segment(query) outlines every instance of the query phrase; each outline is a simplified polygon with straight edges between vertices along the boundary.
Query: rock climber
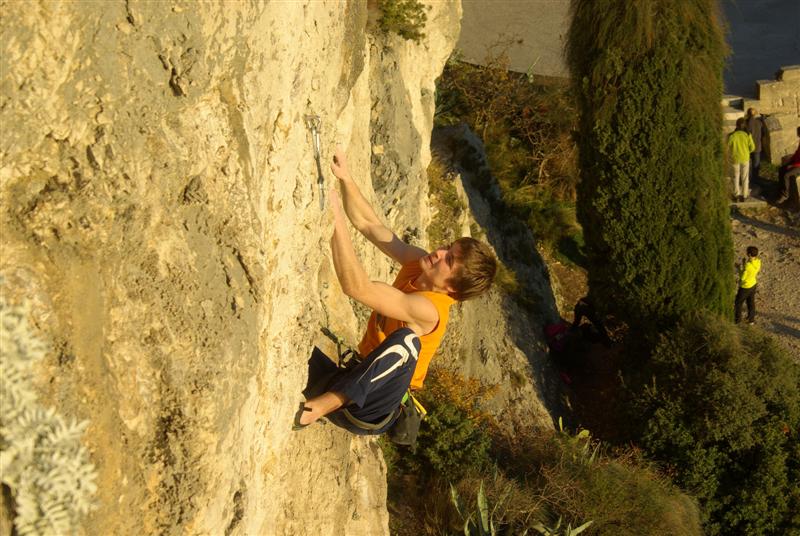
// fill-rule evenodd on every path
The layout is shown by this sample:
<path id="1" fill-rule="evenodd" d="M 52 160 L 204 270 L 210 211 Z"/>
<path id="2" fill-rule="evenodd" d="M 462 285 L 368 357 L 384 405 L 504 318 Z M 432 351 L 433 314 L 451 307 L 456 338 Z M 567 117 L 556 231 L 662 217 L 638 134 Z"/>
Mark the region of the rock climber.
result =
<path id="1" fill-rule="evenodd" d="M 357 434 L 379 434 L 388 430 L 396 419 L 401 401 L 408 389 L 421 389 L 431 360 L 443 337 L 449 316 L 449 308 L 454 302 L 476 297 L 489 289 L 496 273 L 496 260 L 489 246 L 472 238 L 462 238 L 431 253 L 402 241 L 382 223 L 351 177 L 344 151 L 338 146 L 330 168 L 341 186 L 343 205 L 334 187 L 329 194 L 334 226 L 331 244 L 334 267 L 343 292 L 373 310 L 358 350 L 363 359 L 358 365 L 335 374 L 323 394 L 311 398 L 302 405 L 295 420 L 298 427 L 306 426 L 327 415 L 329 420 Z M 347 226 L 345 215 L 356 229 L 381 251 L 402 266 L 392 285 L 370 280 L 356 255 Z"/>

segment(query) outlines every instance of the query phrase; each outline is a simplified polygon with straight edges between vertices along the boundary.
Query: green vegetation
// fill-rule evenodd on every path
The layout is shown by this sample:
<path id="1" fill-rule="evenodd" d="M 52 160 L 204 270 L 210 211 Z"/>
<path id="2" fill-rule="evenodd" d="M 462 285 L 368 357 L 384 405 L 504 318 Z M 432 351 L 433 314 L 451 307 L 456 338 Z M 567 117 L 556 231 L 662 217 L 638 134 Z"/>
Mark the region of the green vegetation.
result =
<path id="1" fill-rule="evenodd" d="M 491 466 L 489 453 L 491 442 L 488 428 L 489 418 L 481 409 L 477 401 L 486 396 L 488 390 L 478 381 L 464 381 L 458 376 L 443 370 L 430 372 L 426 390 L 420 392 L 418 397 L 429 412 L 419 433 L 415 456 L 405 456 L 396 461 L 402 470 L 409 473 L 446 475 L 450 479 L 457 480 L 471 473 L 480 473 Z"/>
<path id="2" fill-rule="evenodd" d="M 462 236 L 460 225 L 460 218 L 466 207 L 458 195 L 454 182 L 447 172 L 441 161 L 434 155 L 427 170 L 430 203 L 435 212 L 427 229 L 431 248 L 448 244 Z"/>
<path id="3" fill-rule="evenodd" d="M 800 368 L 781 351 L 770 338 L 751 328 L 739 328 L 712 315 L 690 315 L 675 330 L 663 335 L 653 355 L 642 386 L 635 389 L 636 422 L 640 425 L 640 444 L 651 456 L 668 464 L 678 484 L 699 498 L 706 518 L 705 529 L 709 535 L 737 534 L 758 535 L 800 532 L 800 408 Z"/>
<path id="4" fill-rule="evenodd" d="M 574 212 L 575 186 L 577 175 L 575 168 L 576 150 L 570 134 L 576 119 L 567 86 L 557 81 L 537 80 L 508 70 L 508 59 L 502 43 L 497 45 L 498 52 L 486 59 L 485 66 L 476 66 L 459 61 L 456 55 L 450 60 L 437 84 L 436 124 L 442 126 L 466 122 L 481 138 L 484 144 L 491 173 L 479 174 L 477 187 L 487 193 L 499 186 L 500 199 L 495 201 L 493 195 L 485 196 L 492 206 L 493 212 L 507 215 L 506 221 L 514 219 L 525 224 L 545 246 L 555 249 L 579 233 Z M 573 256 L 575 248 L 563 254 L 573 261 L 580 260 L 580 255 Z"/>
<path id="5" fill-rule="evenodd" d="M 481 482 L 477 497 L 477 510 L 471 514 L 462 501 L 455 487 L 451 485 L 451 491 L 452 501 L 459 515 L 464 521 L 464 531 L 465 535 L 474 536 L 488 536 L 496 534 L 496 529 L 494 523 L 494 516 L 497 504 L 490 513 L 488 502 L 484 491 L 483 482 Z"/>
<path id="6" fill-rule="evenodd" d="M 416 452 L 398 451 L 384 443 L 386 456 L 390 463 L 390 483 L 402 483 L 402 490 L 390 490 L 390 501 L 399 495 L 413 514 L 391 522 L 393 534 L 450 533 L 481 533 L 481 528 L 494 527 L 497 534 L 519 534 L 541 529 L 565 531 L 592 521 L 582 534 L 603 535 L 700 535 L 699 513 L 694 502 L 656 474 L 634 451 L 613 458 L 601 452 L 586 430 L 574 436 L 564 431 L 551 433 L 516 431 L 512 437 L 503 433 L 495 420 L 484 411 L 479 401 L 491 396 L 492 391 L 476 380 L 466 380 L 454 373 L 441 369 L 432 369 L 427 379 L 423 402 L 435 423 L 425 422 L 422 430 L 428 437 L 421 439 Z"/>
<path id="7" fill-rule="evenodd" d="M 626 342 L 629 393 L 635 409 L 631 416 L 632 438 L 650 458 L 661 461 L 676 483 L 698 498 L 704 516 L 704 530 L 710 534 L 784 534 L 800 531 L 800 442 L 799 370 L 769 338 L 754 330 L 743 331 L 730 323 L 733 293 L 731 233 L 722 178 L 721 118 L 719 100 L 725 49 L 714 0 L 658 1 L 630 3 L 575 0 L 568 52 L 580 112 L 579 133 L 581 180 L 577 191 L 578 218 L 583 226 L 589 270 L 590 294 L 632 327 Z"/>
<path id="8" fill-rule="evenodd" d="M 688 312 L 704 308 L 728 316 L 732 308 L 732 246 L 723 177 L 720 99 L 725 48 L 715 0 L 620 2 L 575 0 L 568 44 L 568 56 L 580 114 L 578 133 L 581 179 L 578 189 L 578 218 L 584 230 L 589 266 L 590 293 L 597 298 L 595 302 L 618 314 L 625 321 L 650 333 L 662 327 L 669 327 Z"/>
<path id="9" fill-rule="evenodd" d="M 423 32 L 427 18 L 426 7 L 418 0 L 379 0 L 379 6 L 382 12 L 379 25 L 383 32 L 393 32 L 408 40 L 418 42 L 426 36 Z"/>
<path id="10" fill-rule="evenodd" d="M 534 436 L 518 429 L 511 438 L 479 405 L 489 395 L 451 375 L 429 377 L 426 405 L 431 409 L 434 436 L 416 453 L 403 453 L 392 467 L 393 475 L 430 474 L 413 480 L 414 496 L 426 497 L 414 510 L 424 512 L 424 527 L 416 526 L 410 533 L 548 533 L 585 526 L 583 534 L 740 534 L 757 535 L 800 534 L 800 370 L 767 335 L 729 323 L 733 297 L 732 246 L 722 170 L 720 97 L 724 47 L 714 0 L 619 2 L 576 0 L 568 50 L 580 120 L 563 88 L 509 72 L 502 53 L 480 68 L 451 60 L 438 84 L 436 120 L 441 126 L 465 121 L 484 140 L 489 165 L 470 165 L 474 155 L 456 155 L 476 170 L 477 186 L 495 214 L 503 214 L 499 234 L 520 237 L 522 226 L 561 258 L 587 266 L 594 303 L 631 327 L 623 343 L 609 352 L 626 367 L 624 388 L 610 395 L 628 421 L 613 432 L 624 436 L 625 446 L 606 451 L 585 432 Z M 503 287 L 523 295 L 527 282 L 508 269 L 500 271 Z M 572 126 L 580 149 L 581 183 L 575 182 Z M 509 260 L 519 269 L 522 257 Z"/>
<path id="11" fill-rule="evenodd" d="M 761 178 L 771 182 L 778 182 L 778 178 L 779 166 L 773 164 L 768 160 L 764 159 L 761 163 L 759 171 L 759 174 Z"/>
<path id="12" fill-rule="evenodd" d="M 458 479 L 473 471 L 478 472 L 490 466 L 489 451 L 491 440 L 486 430 L 467 417 L 466 413 L 451 402 L 443 402 L 435 406 L 425 421 L 425 426 L 421 429 L 417 447 L 422 471 L 432 470 L 439 474 L 445 474 L 454 479 Z"/>

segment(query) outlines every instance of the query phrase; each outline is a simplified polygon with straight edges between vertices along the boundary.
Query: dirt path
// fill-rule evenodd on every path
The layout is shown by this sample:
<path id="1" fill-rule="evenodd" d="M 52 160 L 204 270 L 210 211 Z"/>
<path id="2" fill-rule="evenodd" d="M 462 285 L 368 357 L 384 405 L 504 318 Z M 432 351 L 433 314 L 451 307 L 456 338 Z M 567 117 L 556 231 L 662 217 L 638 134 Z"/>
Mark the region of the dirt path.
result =
<path id="1" fill-rule="evenodd" d="M 774 335 L 796 361 L 800 363 L 800 227 L 798 217 L 784 210 L 772 206 L 758 209 L 743 209 L 734 211 L 732 218 L 732 232 L 736 258 L 740 263 L 747 247 L 753 245 L 758 247 L 762 261 L 762 268 L 758 278 L 758 288 L 756 300 L 757 315 L 756 322 L 757 326 Z"/>

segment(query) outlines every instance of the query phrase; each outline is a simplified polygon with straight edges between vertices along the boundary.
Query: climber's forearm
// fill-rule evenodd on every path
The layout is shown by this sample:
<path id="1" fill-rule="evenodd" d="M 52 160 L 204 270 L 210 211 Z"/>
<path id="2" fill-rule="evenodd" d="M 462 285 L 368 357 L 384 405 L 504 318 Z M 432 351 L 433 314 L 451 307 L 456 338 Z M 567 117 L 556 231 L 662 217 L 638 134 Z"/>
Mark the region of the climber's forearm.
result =
<path id="1" fill-rule="evenodd" d="M 339 281 L 345 294 L 357 299 L 363 288 L 371 283 L 363 267 L 357 257 L 342 213 L 334 211 L 334 231 L 331 241 L 331 248 L 334 267 Z"/>
<path id="2" fill-rule="evenodd" d="M 340 180 L 344 208 L 348 218 L 355 228 L 367 238 L 374 243 L 377 241 L 390 241 L 393 234 L 380 220 L 371 204 L 366 200 L 355 182 L 349 176 Z"/>
<path id="3" fill-rule="evenodd" d="M 384 253 L 395 260 L 403 264 L 417 260 L 428 253 L 422 249 L 404 242 L 382 223 L 371 204 L 365 198 L 356 183 L 352 180 L 344 153 L 341 147 L 337 147 L 331 167 L 334 174 L 340 181 L 344 208 L 347 217 L 357 230 Z"/>
<path id="4" fill-rule="evenodd" d="M 331 170 L 340 182 L 344 207 L 348 218 L 356 229 L 368 239 L 374 243 L 391 241 L 393 233 L 383 225 L 372 206 L 362 194 L 357 184 L 353 181 L 345 154 L 341 147 L 337 146 L 331 166 Z"/>

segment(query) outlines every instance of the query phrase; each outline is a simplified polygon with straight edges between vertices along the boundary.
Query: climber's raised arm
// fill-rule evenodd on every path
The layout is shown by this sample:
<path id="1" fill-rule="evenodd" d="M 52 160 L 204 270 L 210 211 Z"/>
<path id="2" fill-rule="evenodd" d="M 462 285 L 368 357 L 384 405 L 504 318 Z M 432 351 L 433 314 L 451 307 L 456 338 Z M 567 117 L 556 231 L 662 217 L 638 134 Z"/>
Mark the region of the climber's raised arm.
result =
<path id="1" fill-rule="evenodd" d="M 392 318 L 403 322 L 419 336 L 425 335 L 433 330 L 439 321 L 439 314 L 433 303 L 428 299 L 418 294 L 405 293 L 391 285 L 370 280 L 355 253 L 350 237 L 340 200 L 335 188 L 331 188 L 329 197 L 334 219 L 334 231 L 331 241 L 332 255 L 336 273 L 344 293 L 385 317 Z"/>
<path id="2" fill-rule="evenodd" d="M 340 181 L 345 212 L 355 228 L 384 253 L 403 265 L 415 261 L 426 255 L 427 251 L 404 242 L 397 237 L 395 233 L 385 226 L 378 217 L 373 208 L 362 195 L 356 183 L 352 180 L 345 155 L 341 147 L 337 147 L 331 167 L 332 172 Z"/>

